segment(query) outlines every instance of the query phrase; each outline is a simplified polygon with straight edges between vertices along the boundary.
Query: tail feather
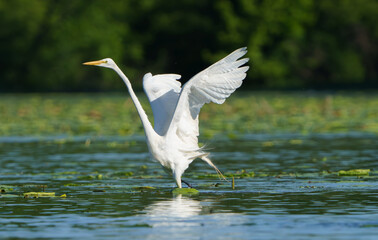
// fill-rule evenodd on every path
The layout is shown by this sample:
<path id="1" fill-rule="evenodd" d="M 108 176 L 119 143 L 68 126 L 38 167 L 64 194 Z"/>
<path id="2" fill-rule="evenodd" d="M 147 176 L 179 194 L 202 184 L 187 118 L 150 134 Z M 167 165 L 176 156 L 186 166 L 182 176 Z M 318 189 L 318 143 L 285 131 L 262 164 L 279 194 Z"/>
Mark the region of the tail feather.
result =
<path id="1" fill-rule="evenodd" d="M 220 179 L 222 179 L 228 182 L 229 182 L 224 176 L 221 172 L 212 162 L 207 156 L 204 156 L 200 158 L 207 163 L 216 170 L 217 173 Z"/>

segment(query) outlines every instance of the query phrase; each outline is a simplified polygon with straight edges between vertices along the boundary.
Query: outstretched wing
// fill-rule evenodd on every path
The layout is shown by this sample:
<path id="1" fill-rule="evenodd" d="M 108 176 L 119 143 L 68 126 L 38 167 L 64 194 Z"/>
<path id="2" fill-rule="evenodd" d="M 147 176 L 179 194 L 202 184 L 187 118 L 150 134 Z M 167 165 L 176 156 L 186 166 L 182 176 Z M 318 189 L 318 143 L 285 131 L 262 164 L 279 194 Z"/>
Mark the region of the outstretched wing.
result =
<path id="1" fill-rule="evenodd" d="M 196 75 L 183 86 L 169 129 L 168 130 L 170 134 L 172 130 L 184 141 L 189 144 L 196 144 L 191 146 L 197 146 L 198 142 L 199 129 L 198 128 L 198 117 L 201 107 L 206 103 L 213 102 L 221 105 L 237 88 L 241 86 L 243 80 L 246 76 L 246 71 L 250 68 L 247 66 L 242 66 L 250 60 L 247 58 L 239 59 L 247 53 L 247 48 L 241 48 L 236 50 L 227 56 Z"/>
<path id="2" fill-rule="evenodd" d="M 156 132 L 160 135 L 164 135 L 169 127 L 179 96 L 181 89 L 181 83 L 176 80 L 181 78 L 181 76 L 176 74 L 171 74 L 153 75 L 150 73 L 146 73 L 143 79 L 143 87 L 146 94 L 150 102 L 154 117 L 154 128 Z"/>

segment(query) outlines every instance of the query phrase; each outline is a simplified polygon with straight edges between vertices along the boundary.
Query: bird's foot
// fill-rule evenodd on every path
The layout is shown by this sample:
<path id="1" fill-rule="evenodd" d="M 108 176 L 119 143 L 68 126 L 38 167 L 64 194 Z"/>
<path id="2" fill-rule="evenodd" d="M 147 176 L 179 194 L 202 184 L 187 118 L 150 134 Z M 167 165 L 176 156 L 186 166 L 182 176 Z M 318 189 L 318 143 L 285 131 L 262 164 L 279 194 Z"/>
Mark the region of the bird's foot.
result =
<path id="1" fill-rule="evenodd" d="M 189 188 L 193 188 L 191 184 L 190 184 L 184 180 L 181 180 L 182 182 L 186 184 Z"/>

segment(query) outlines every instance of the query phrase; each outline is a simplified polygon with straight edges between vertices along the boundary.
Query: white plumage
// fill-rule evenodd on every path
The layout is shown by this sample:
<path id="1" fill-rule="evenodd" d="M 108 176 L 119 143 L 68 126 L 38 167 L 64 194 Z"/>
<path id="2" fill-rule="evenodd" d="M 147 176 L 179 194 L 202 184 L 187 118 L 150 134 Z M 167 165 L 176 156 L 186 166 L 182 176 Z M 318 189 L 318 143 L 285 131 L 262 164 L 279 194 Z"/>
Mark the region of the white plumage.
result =
<path id="1" fill-rule="evenodd" d="M 148 98 L 153 112 L 154 120 L 154 128 L 156 132 L 160 135 L 164 135 L 168 128 L 172 118 L 178 100 L 180 95 L 181 87 L 181 83 L 177 80 L 181 78 L 181 75 L 171 74 L 153 75 L 150 73 L 146 73 L 143 79 L 143 87 L 146 94 Z"/>
<path id="2" fill-rule="evenodd" d="M 181 177 L 184 172 L 192 161 L 197 158 L 201 158 L 216 170 L 219 175 L 223 177 L 221 173 L 208 157 L 208 153 L 202 150 L 198 145 L 199 127 L 198 118 L 201 107 L 206 103 L 214 102 L 221 105 L 242 83 L 249 67 L 243 65 L 248 62 L 248 58 L 239 59 L 247 53 L 247 48 L 240 48 L 196 75 L 192 78 L 181 88 L 181 84 L 178 80 L 182 76 L 175 74 L 168 74 L 154 75 L 147 73 L 143 79 L 143 88 L 150 102 L 154 117 L 154 128 L 150 123 L 139 101 L 136 96 L 128 79 L 118 67 L 112 59 L 108 58 L 102 60 L 84 63 L 86 65 L 93 65 L 111 68 L 115 70 L 123 80 L 128 88 L 129 92 L 138 112 L 144 127 L 148 145 L 152 158 L 160 162 L 162 166 L 172 171 L 173 176 L 178 187 L 181 188 Z"/>

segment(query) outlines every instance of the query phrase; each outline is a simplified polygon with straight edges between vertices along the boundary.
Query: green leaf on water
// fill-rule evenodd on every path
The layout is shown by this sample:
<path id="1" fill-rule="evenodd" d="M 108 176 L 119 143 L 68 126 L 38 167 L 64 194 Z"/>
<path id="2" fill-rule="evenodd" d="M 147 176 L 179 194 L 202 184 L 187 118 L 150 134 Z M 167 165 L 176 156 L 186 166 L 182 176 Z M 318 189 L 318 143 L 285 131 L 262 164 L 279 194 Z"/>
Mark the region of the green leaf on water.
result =
<path id="1" fill-rule="evenodd" d="M 155 187 L 147 186 L 140 186 L 138 187 L 133 187 L 134 190 L 143 191 L 147 191 L 156 190 L 156 188 Z"/>
<path id="2" fill-rule="evenodd" d="M 202 174 L 200 175 L 195 175 L 195 177 L 202 179 L 216 179 L 220 177 L 216 174 Z M 226 175 L 225 177 L 227 177 Z"/>
<path id="3" fill-rule="evenodd" d="M 23 196 L 26 198 L 32 197 L 36 198 L 41 197 L 55 197 L 55 192 L 26 192 L 28 193 L 23 193 Z"/>
<path id="4" fill-rule="evenodd" d="M 238 139 L 237 138 L 238 136 L 233 132 L 231 132 L 227 134 L 228 138 L 232 140 Z"/>
<path id="5" fill-rule="evenodd" d="M 92 175 L 80 176 L 76 179 L 81 180 L 102 180 L 103 176 L 102 174 L 98 174 L 96 175 Z"/>
<path id="6" fill-rule="evenodd" d="M 146 170 L 148 167 L 145 165 L 141 165 L 143 166 L 140 166 L 141 171 L 142 170 Z"/>
<path id="7" fill-rule="evenodd" d="M 193 188 L 174 188 L 176 189 L 172 190 L 172 193 L 176 195 L 180 194 L 187 195 L 194 195 L 199 194 L 199 191 Z"/>
<path id="8" fill-rule="evenodd" d="M 96 177 L 91 175 L 86 175 L 88 176 L 80 176 L 76 179 L 81 180 L 92 180 L 96 179 Z"/>
<path id="9" fill-rule="evenodd" d="M 370 172 L 370 169 L 353 169 L 351 170 L 346 170 L 348 171 L 340 170 L 338 173 L 339 176 L 368 176 Z"/>
<path id="10" fill-rule="evenodd" d="M 292 139 L 288 142 L 290 142 L 290 144 L 297 145 L 301 144 L 304 142 L 300 139 Z"/>
<path id="11" fill-rule="evenodd" d="M 261 144 L 265 147 L 270 147 L 274 146 L 274 143 L 271 141 L 267 141 L 265 142 L 264 142 Z"/>
<path id="12" fill-rule="evenodd" d="M 360 226 L 363 228 L 378 228 L 378 224 L 365 224 Z"/>
<path id="13" fill-rule="evenodd" d="M 5 193 L 6 192 L 13 191 L 13 187 L 12 186 L 4 185 L 0 185 L 0 193 Z"/>
<path id="14" fill-rule="evenodd" d="M 138 175 L 140 176 L 136 176 L 133 178 L 140 179 L 160 179 L 164 177 L 161 175 Z"/>
<path id="15" fill-rule="evenodd" d="M 94 189 L 93 192 L 107 192 L 103 189 Z"/>

